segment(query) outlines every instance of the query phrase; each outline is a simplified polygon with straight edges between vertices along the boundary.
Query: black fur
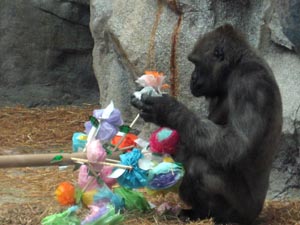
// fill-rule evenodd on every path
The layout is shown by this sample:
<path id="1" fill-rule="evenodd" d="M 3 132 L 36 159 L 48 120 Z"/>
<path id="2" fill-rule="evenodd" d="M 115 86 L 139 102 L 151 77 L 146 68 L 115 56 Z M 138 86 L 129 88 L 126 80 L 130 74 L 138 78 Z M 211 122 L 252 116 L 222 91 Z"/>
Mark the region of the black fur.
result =
<path id="1" fill-rule="evenodd" d="M 280 92 L 272 72 L 265 61 L 252 49 L 242 36 L 230 25 L 224 25 L 207 34 L 197 42 L 192 52 L 189 56 L 189 60 L 195 64 L 195 69 L 192 74 L 190 86 L 191 91 L 194 96 L 204 96 L 208 99 L 210 104 L 208 118 L 201 118 L 171 96 L 155 97 L 143 96 L 142 100 L 133 99 L 132 104 L 141 110 L 141 116 L 145 121 L 154 123 L 160 126 L 166 126 L 177 130 L 180 135 L 180 144 L 175 156 L 176 160 L 183 163 L 186 171 L 179 193 L 182 200 L 193 208 L 189 210 L 182 210 L 181 217 L 193 219 L 213 217 L 215 221 L 221 223 L 234 222 L 246 224 L 252 223 L 259 214 L 262 209 L 268 187 L 271 166 L 281 133 L 282 121 L 282 108 Z"/>

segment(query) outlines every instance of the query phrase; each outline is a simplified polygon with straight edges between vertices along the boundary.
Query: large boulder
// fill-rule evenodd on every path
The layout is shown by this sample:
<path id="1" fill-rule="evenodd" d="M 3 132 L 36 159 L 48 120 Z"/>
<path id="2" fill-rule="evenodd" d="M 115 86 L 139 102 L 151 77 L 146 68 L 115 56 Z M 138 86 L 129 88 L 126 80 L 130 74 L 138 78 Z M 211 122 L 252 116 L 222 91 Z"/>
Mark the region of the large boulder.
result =
<path id="1" fill-rule="evenodd" d="M 281 150 L 274 166 L 269 197 L 280 197 L 286 194 L 291 195 L 293 187 L 299 186 L 299 137 L 299 126 L 300 117 L 298 112 L 300 101 L 300 63 L 298 54 L 300 39 L 299 17 L 300 5 L 299 0 L 279 1 L 241 0 L 237 1 L 229 0 L 162 0 L 158 1 L 122 0 L 90 0 L 91 15 L 90 26 L 94 41 L 93 58 L 93 65 L 100 91 L 100 104 L 107 105 L 112 99 L 127 121 L 131 121 L 137 112 L 129 105 L 130 94 L 136 89 L 135 80 L 146 70 L 156 70 L 164 72 L 171 87 L 170 93 L 186 104 L 192 109 L 204 114 L 205 110 L 203 102 L 190 96 L 188 81 L 194 66 L 186 59 L 199 35 L 203 34 L 224 23 L 231 23 L 245 33 L 248 40 L 266 58 L 274 72 L 281 90 L 284 110 L 284 119 L 283 138 Z"/>
<path id="2" fill-rule="evenodd" d="M 0 106 L 23 104 L 29 106 L 67 104 L 97 103 L 99 96 L 98 86 L 92 68 L 92 55 L 93 41 L 89 29 L 89 23 L 90 13 L 88 1 L 81 0 L 60 1 L 62 0 L 0 0 L 0 47 L 1 51 L 0 60 Z"/>

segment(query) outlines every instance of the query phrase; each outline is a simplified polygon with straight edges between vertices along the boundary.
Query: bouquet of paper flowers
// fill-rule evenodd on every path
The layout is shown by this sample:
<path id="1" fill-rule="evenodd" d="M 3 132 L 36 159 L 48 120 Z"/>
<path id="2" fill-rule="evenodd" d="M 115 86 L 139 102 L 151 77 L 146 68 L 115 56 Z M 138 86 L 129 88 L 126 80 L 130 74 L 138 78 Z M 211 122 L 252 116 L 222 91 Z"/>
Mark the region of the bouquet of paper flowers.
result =
<path id="1" fill-rule="evenodd" d="M 75 164 L 76 169 L 79 169 L 78 182 L 74 184 L 67 181 L 59 184 L 55 192 L 56 199 L 62 206 L 70 206 L 66 211 L 45 217 L 42 221 L 42 225 L 58 224 L 62 225 L 71 224 L 80 224 L 85 225 L 99 224 L 103 225 L 108 224 L 120 224 L 124 219 L 122 213 L 125 210 L 136 210 L 145 211 L 150 210 L 152 206 L 138 189 L 143 188 L 154 194 L 163 192 L 176 191 L 184 174 L 184 170 L 181 164 L 174 162 L 171 155 L 175 153 L 179 137 L 176 131 L 166 127 L 162 127 L 153 132 L 149 140 L 143 140 L 130 131 L 138 117 L 128 126 L 124 124 L 119 110 L 115 108 L 112 101 L 105 109 L 95 109 L 89 120 L 84 124 L 85 128 L 85 132 L 75 132 L 72 139 L 74 152 L 86 152 L 86 159 L 78 158 L 72 158 Z M 161 89 L 166 87 L 163 74 L 155 71 L 146 71 L 145 75 L 141 76 L 137 81 L 144 88 L 140 91 L 133 94 L 139 98 L 144 92 L 153 96 L 158 96 L 162 94 Z M 89 213 L 85 218 L 81 220 L 77 217 L 76 212 L 82 207 L 88 207 Z M 119 155 L 118 159 L 113 159 L 109 157 L 116 153 Z"/>

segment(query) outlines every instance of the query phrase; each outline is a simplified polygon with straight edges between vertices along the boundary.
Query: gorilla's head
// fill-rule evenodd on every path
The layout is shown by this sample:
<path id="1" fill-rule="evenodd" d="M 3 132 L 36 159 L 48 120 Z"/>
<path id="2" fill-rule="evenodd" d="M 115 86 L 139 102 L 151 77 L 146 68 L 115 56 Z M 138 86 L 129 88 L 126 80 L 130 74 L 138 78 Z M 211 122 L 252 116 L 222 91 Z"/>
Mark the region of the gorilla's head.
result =
<path id="1" fill-rule="evenodd" d="M 226 80 L 227 74 L 231 71 L 239 61 L 242 55 L 246 44 L 248 49 L 249 45 L 245 42 L 243 37 L 233 29 L 231 25 L 226 24 L 216 29 L 200 38 L 194 47 L 193 51 L 189 54 L 188 59 L 196 66 L 191 76 L 190 87 L 192 94 L 197 97 L 201 96 L 210 97 L 218 96 L 226 93 Z"/>

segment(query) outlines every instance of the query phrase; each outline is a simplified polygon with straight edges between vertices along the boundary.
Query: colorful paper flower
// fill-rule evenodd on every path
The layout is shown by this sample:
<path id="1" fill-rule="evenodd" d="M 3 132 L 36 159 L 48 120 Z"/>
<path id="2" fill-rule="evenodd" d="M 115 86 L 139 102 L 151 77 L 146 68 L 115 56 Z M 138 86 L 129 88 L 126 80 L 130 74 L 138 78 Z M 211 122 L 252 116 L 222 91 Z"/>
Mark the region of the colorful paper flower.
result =
<path id="1" fill-rule="evenodd" d="M 137 83 L 144 87 L 145 87 L 149 86 L 154 88 L 158 93 L 161 93 L 161 88 L 166 88 L 169 86 L 167 85 L 163 85 L 164 79 L 165 81 L 165 77 L 163 74 L 156 71 L 145 71 L 145 74 L 140 77 L 136 80 Z"/>
<path id="2" fill-rule="evenodd" d="M 81 223 L 80 219 L 78 218 L 77 217 L 75 213 L 78 209 L 80 207 L 76 206 L 73 206 L 64 211 L 64 212 L 51 215 L 48 216 L 42 219 L 41 224 L 44 225 L 80 225 Z"/>
<path id="3" fill-rule="evenodd" d="M 134 92 L 133 94 L 137 99 L 141 100 L 142 95 L 145 94 L 146 94 L 153 97 L 157 97 L 162 96 L 162 94 L 157 92 L 153 87 L 147 86 L 145 87 L 139 91 Z"/>
<path id="4" fill-rule="evenodd" d="M 94 200 L 95 204 L 104 203 L 110 203 L 114 206 L 116 211 L 118 211 L 124 208 L 125 204 L 124 205 L 124 200 L 118 195 L 112 192 L 106 185 L 102 186 L 102 187 L 97 189 L 97 191 L 94 196 Z"/>
<path id="5" fill-rule="evenodd" d="M 125 154 L 120 155 L 121 163 L 121 164 L 125 165 L 132 166 L 131 170 L 126 169 L 121 176 L 117 178 L 118 183 L 122 186 L 128 188 L 140 188 L 145 186 L 147 182 L 147 171 L 140 169 L 138 165 L 138 160 L 143 157 L 142 153 L 138 149 L 134 148 L 131 152 L 128 152 Z M 115 169 L 118 170 L 122 170 L 120 169 Z"/>
<path id="6" fill-rule="evenodd" d="M 100 129 L 96 136 L 96 139 L 98 139 L 101 141 L 107 141 L 114 137 L 117 133 L 118 131 L 118 127 L 122 125 L 123 124 L 123 120 L 122 120 L 120 111 L 117 109 L 113 109 L 113 110 L 108 118 L 106 119 L 101 119 L 102 118 L 103 112 L 104 114 L 105 109 L 97 109 L 93 111 L 93 116 L 96 118 L 101 120 L 100 127 Z M 84 123 L 85 128 L 85 132 L 88 134 L 92 127 L 92 122 L 88 121 Z"/>
<path id="7" fill-rule="evenodd" d="M 81 225 L 94 225 L 98 224 L 105 225 L 113 225 L 121 224 L 124 219 L 124 217 L 118 213 L 120 212 L 116 213 L 114 207 L 109 204 L 108 205 L 98 206 L 90 206 L 89 208 L 90 210 L 90 214 L 82 221 Z"/>
<path id="8" fill-rule="evenodd" d="M 110 189 L 115 183 L 116 185 L 117 180 L 114 178 L 110 178 L 109 175 L 111 174 L 114 167 L 110 166 L 104 166 L 98 174 L 98 178 L 96 180 L 95 177 L 89 175 L 88 168 L 89 167 L 85 165 L 81 165 L 80 169 L 79 167 L 78 184 L 81 189 L 85 188 L 86 191 L 95 190 L 93 189 L 101 188 L 102 184 L 97 181 L 102 180 Z M 87 188 L 86 186 L 89 182 L 89 186 Z M 89 180 L 92 179 L 92 181 Z"/>
<path id="9" fill-rule="evenodd" d="M 89 206 L 90 212 L 85 218 L 82 222 L 81 225 L 89 224 L 93 224 L 94 221 L 94 223 L 98 220 L 106 213 L 107 213 L 109 209 L 106 205 L 100 206 L 91 205 Z"/>
<path id="10" fill-rule="evenodd" d="M 84 165 L 81 165 L 79 169 L 78 180 L 78 184 L 81 189 L 84 189 L 84 187 L 86 191 L 92 190 L 97 188 L 101 186 L 98 183 L 97 179 L 96 179 L 92 176 L 90 176 L 88 170 L 88 166 Z M 86 189 L 86 185 L 89 183 L 88 187 Z M 92 179 L 92 181 L 89 180 Z"/>
<path id="11" fill-rule="evenodd" d="M 110 178 L 109 176 L 112 172 L 114 167 L 112 166 L 103 166 L 103 167 L 99 174 L 100 178 L 104 181 L 106 185 L 110 188 L 115 184 L 117 183 L 117 180 L 113 178 Z"/>
<path id="12" fill-rule="evenodd" d="M 86 191 L 82 194 L 82 198 L 81 199 L 85 206 L 89 206 L 94 204 L 95 203 L 94 201 L 94 197 L 97 192 L 97 189 L 91 189 L 93 190 Z"/>
<path id="13" fill-rule="evenodd" d="M 114 189 L 114 192 L 119 196 L 123 198 L 125 202 L 125 208 L 128 210 L 133 210 L 146 211 L 150 209 L 150 206 L 143 194 L 137 191 L 131 190 L 127 188 L 122 187 L 118 187 Z"/>
<path id="14" fill-rule="evenodd" d="M 100 141 L 98 140 L 92 140 L 87 146 L 87 158 L 90 162 L 94 163 L 99 162 L 103 162 L 105 159 L 107 155 L 107 154 Z M 100 171 L 101 170 L 103 166 L 98 164 L 93 164 L 93 167 L 96 171 Z"/>
<path id="15" fill-rule="evenodd" d="M 153 153 L 166 154 L 174 154 L 176 150 L 176 147 L 179 141 L 179 135 L 177 131 L 166 127 L 160 127 L 160 128 L 154 131 L 151 135 L 149 140 L 150 148 Z"/>
<path id="16" fill-rule="evenodd" d="M 182 178 L 184 174 L 184 170 L 182 166 L 181 165 L 176 163 L 162 162 L 149 171 L 147 187 L 150 189 L 155 190 L 160 190 L 170 188 L 178 183 Z"/>
<path id="17" fill-rule="evenodd" d="M 126 135 L 124 139 L 118 147 L 120 149 L 125 148 L 130 146 L 134 146 L 135 148 L 136 144 L 135 141 L 138 137 L 134 134 L 130 133 L 126 134 L 122 134 L 125 135 Z M 123 136 L 119 136 L 118 134 L 112 139 L 111 143 L 114 145 L 118 145 L 117 144 Z"/>
<path id="18" fill-rule="evenodd" d="M 76 200 L 75 192 L 75 188 L 71 183 L 67 182 L 64 182 L 60 183 L 55 192 L 55 195 L 57 200 L 60 204 L 64 206 L 71 205 L 75 204 Z"/>
<path id="19" fill-rule="evenodd" d="M 82 196 L 82 202 L 87 206 L 96 205 L 94 206 L 99 206 L 106 205 L 109 203 L 113 205 L 115 207 L 116 211 L 118 211 L 124 208 L 124 201 L 121 197 L 114 193 L 113 193 L 111 189 L 105 185 L 101 186 L 103 187 L 98 188 L 88 191 L 84 192 Z"/>
<path id="20" fill-rule="evenodd" d="M 87 135 L 85 133 L 79 132 L 75 132 L 72 137 L 72 146 L 73 152 L 82 152 L 85 147 L 87 140 Z"/>

